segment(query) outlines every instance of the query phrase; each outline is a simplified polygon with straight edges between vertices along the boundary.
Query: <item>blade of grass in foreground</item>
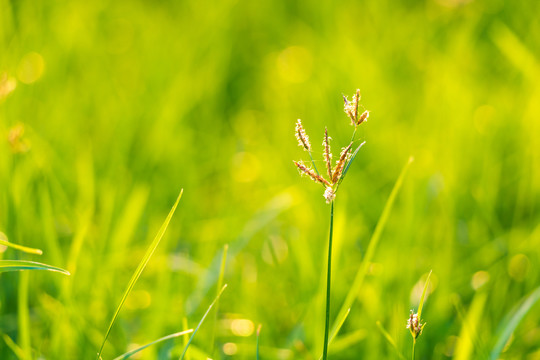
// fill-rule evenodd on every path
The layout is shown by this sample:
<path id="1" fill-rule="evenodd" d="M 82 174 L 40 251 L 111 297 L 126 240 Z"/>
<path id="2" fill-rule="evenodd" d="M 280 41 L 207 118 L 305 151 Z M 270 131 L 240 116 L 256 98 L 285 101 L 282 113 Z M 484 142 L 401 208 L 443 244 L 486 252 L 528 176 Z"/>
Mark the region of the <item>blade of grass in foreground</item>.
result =
<path id="1" fill-rule="evenodd" d="M 256 350 L 256 360 L 260 360 L 259 354 L 260 338 L 260 334 L 262 326 L 260 323 L 257 329 L 257 333 Z"/>
<path id="2" fill-rule="evenodd" d="M 194 329 L 190 329 L 180 332 L 171 334 L 158 339 L 142 346 L 130 351 L 123 354 L 115 358 L 114 360 L 122 360 L 126 359 L 139 352 L 145 349 L 146 348 L 164 341 L 187 334 L 192 333 Z"/>
<path id="3" fill-rule="evenodd" d="M 166 230 L 182 196 L 183 192 L 183 188 L 165 220 L 145 254 L 131 278 L 119 304 L 110 323 L 99 351 L 96 359 L 100 359 L 103 349 L 111 330 L 126 299 L 140 276 L 160 242 Z"/>
<path id="4" fill-rule="evenodd" d="M 428 275 L 426 280 L 422 294 L 420 300 L 417 315 L 417 316 L 420 322 L 421 320 L 421 315 L 425 298 L 425 297 L 429 283 L 430 278 L 432 273 L 432 270 L 431 270 Z"/>
<path id="5" fill-rule="evenodd" d="M 360 289 L 374 254 L 382 233 L 382 231 L 388 219 L 398 193 L 402 185 L 405 176 L 410 165 L 414 161 L 411 156 L 401 172 L 396 182 L 386 203 L 372 236 L 365 255 L 360 268 L 357 273 L 353 283 L 338 314 L 337 319 L 341 319 L 354 302 Z M 338 324 L 336 322 L 332 330 L 332 337 L 336 333 Z"/>
<path id="6" fill-rule="evenodd" d="M 4 238 L 2 233 L 0 233 L 0 245 L 1 245 L 13 248 L 17 250 L 32 254 L 42 255 L 42 250 L 28 247 L 12 243 L 8 241 Z"/>
<path id="7" fill-rule="evenodd" d="M 211 304 L 201 319 L 196 328 L 185 347 L 182 354 L 179 360 L 183 360 L 186 353 L 195 335 L 201 326 L 210 311 L 214 305 L 219 299 L 225 289 L 226 289 L 227 285 L 226 283 L 221 290 Z"/>
<path id="8" fill-rule="evenodd" d="M 538 287 L 528 296 L 514 307 L 503 321 L 499 329 L 499 333 L 497 337 L 497 341 L 491 353 L 490 359 L 494 360 L 498 359 L 500 354 L 503 350 L 510 337 L 521 321 L 532 307 L 540 298 L 540 287 Z"/>
<path id="9" fill-rule="evenodd" d="M 62 273 L 66 275 L 71 275 L 68 271 L 60 268 L 49 265 L 31 261 L 15 260 L 0 260 L 0 272 L 4 272 L 26 270 L 43 270 L 57 272 Z"/>

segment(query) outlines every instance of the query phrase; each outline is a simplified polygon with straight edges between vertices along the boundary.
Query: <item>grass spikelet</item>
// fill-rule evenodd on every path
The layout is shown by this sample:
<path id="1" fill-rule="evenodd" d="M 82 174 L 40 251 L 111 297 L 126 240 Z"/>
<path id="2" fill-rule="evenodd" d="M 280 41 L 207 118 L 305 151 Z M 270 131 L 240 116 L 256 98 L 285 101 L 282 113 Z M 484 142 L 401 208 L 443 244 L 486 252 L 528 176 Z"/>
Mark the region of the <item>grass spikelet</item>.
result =
<path id="1" fill-rule="evenodd" d="M 299 162 L 294 161 L 295 164 L 300 171 L 302 173 L 307 175 L 313 180 L 327 186 L 331 186 L 331 184 L 325 179 L 321 176 L 319 175 L 313 170 L 304 165 L 301 161 Z"/>
<path id="2" fill-rule="evenodd" d="M 325 134 L 324 138 L 323 143 L 324 158 L 327 166 L 327 171 L 329 178 L 332 178 L 332 167 L 331 162 L 332 158 L 332 154 L 330 150 L 330 146 L 329 141 L 332 138 L 329 138 L 327 128 L 325 128 Z"/>
<path id="3" fill-rule="evenodd" d="M 298 141 L 299 145 L 299 146 L 303 147 L 306 151 L 311 152 L 311 146 L 308 135 L 306 134 L 305 129 L 304 129 L 300 119 L 298 119 L 296 124 L 295 131 L 295 135 Z"/>
<path id="4" fill-rule="evenodd" d="M 341 175 L 347 159 L 347 156 L 352 145 L 352 143 L 347 146 L 347 147 L 343 149 L 340 155 L 340 157 L 336 164 L 332 177 L 332 182 L 333 184 L 337 183 Z"/>

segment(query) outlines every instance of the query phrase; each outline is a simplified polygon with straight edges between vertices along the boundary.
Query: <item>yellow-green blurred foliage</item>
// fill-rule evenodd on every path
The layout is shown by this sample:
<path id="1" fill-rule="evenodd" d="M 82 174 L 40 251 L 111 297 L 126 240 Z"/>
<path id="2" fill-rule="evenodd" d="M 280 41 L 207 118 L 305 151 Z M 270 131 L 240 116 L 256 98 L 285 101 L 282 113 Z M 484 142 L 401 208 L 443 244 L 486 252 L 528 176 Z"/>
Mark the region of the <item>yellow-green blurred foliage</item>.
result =
<path id="1" fill-rule="evenodd" d="M 433 287 L 422 314 L 427 325 L 417 345 L 417 359 L 446 359 L 458 353 L 464 358 L 485 358 L 493 346 L 500 322 L 518 301 L 540 284 L 540 203 L 540 5 L 537 1 L 469 0 L 379 1 L 216 0 L 156 1 L 44 1 L 0 0 L 0 229 L 12 242 L 44 249 L 41 258 L 7 250 L 1 256 L 6 259 L 30 259 L 69 269 L 71 277 L 48 273 L 4 273 L 0 279 L 0 331 L 37 359 L 93 359 L 130 276 L 182 187 L 186 191 L 168 231 L 127 302 L 104 350 L 107 360 L 134 346 L 183 329 L 183 317 L 194 327 L 216 293 L 221 248 L 230 243 L 225 283 L 230 284 L 220 301 L 218 318 L 211 316 L 194 339 L 194 360 L 203 352 L 215 358 L 255 359 L 255 326 L 262 323 L 261 354 L 262 359 L 318 359 L 322 345 L 324 318 L 324 272 L 329 212 L 320 187 L 299 176 L 291 160 L 305 158 L 293 135 L 295 119 L 301 118 L 314 145 L 316 158 L 321 160 L 323 128 L 327 125 L 335 150 L 346 145 L 352 129 L 342 109 L 342 93 L 351 96 L 357 87 L 362 91 L 362 104 L 372 112 L 368 122 L 360 127 L 360 139 L 368 141 L 355 160 L 337 197 L 332 299 L 332 315 L 337 313 L 361 262 L 369 240 L 400 169 L 411 155 L 415 158 L 391 214 L 368 275 L 342 331 L 331 348 L 331 359 L 385 359 L 396 355 L 375 324 L 379 319 L 407 357 L 412 343 L 405 325 L 410 309 L 417 306 L 423 276 L 433 268 Z M 536 305 L 519 325 L 504 355 L 507 359 L 539 359 L 540 308 Z M 145 350 L 142 359 L 166 358 L 181 351 L 182 340 Z M 0 338 L 0 359 L 15 359 L 14 351 Z M 28 289 L 27 320 L 19 298 Z"/>

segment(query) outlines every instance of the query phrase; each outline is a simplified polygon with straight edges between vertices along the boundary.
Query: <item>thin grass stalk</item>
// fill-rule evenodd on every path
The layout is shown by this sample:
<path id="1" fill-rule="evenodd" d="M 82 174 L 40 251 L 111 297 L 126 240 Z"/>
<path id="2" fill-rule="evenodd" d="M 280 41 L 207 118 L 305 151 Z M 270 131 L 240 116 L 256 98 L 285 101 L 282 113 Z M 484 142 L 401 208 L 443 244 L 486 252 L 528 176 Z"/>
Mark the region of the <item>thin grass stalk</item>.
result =
<path id="1" fill-rule="evenodd" d="M 412 351 L 412 360 L 415 360 L 415 350 L 416 340 L 413 340 Z"/>
<path id="2" fill-rule="evenodd" d="M 331 202 L 330 223 L 329 239 L 328 256 L 327 283 L 326 302 L 326 311 L 325 328 L 323 354 L 323 360 L 327 360 L 328 346 L 328 337 L 329 333 L 330 321 L 330 305 L 331 283 L 331 268 L 332 248 L 333 228 L 334 206 L 334 201 Z"/>

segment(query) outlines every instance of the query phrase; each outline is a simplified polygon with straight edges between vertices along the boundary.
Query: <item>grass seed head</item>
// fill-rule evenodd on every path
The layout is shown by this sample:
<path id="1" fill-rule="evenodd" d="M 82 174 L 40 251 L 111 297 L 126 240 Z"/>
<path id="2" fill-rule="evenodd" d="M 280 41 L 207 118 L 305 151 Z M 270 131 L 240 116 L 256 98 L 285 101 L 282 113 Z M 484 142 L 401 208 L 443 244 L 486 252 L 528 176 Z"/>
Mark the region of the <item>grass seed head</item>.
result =
<path id="1" fill-rule="evenodd" d="M 347 147 L 343 149 L 337 162 L 333 174 L 331 178 L 333 184 L 337 183 L 342 173 L 345 164 L 349 156 L 349 150 L 351 149 L 352 143 L 347 146 Z"/>
<path id="2" fill-rule="evenodd" d="M 304 148 L 306 151 L 310 152 L 311 150 L 311 145 L 309 141 L 309 138 L 306 133 L 303 127 L 300 119 L 298 119 L 295 129 L 295 135 L 298 141 L 299 146 Z"/>
<path id="3" fill-rule="evenodd" d="M 331 186 L 327 186 L 325 191 L 323 195 L 325 199 L 327 204 L 328 204 L 334 200 L 336 195 L 334 190 Z"/>
<path id="4" fill-rule="evenodd" d="M 332 179 L 332 167 L 331 162 L 332 158 L 332 154 L 330 150 L 330 146 L 329 142 L 331 139 L 328 135 L 327 129 L 325 127 L 325 135 L 323 141 L 323 147 L 324 157 L 327 167 L 328 176 Z"/>
<path id="5" fill-rule="evenodd" d="M 299 170 L 301 174 L 305 174 L 309 176 L 313 181 L 320 183 L 326 186 L 331 186 L 331 184 L 325 179 L 321 176 L 317 174 L 314 170 L 308 167 L 301 161 L 298 162 L 294 161 L 294 163 L 297 167 Z"/>
<path id="6" fill-rule="evenodd" d="M 410 332 L 414 340 L 416 340 L 422 333 L 423 329 L 426 324 L 427 323 L 421 323 L 421 321 L 418 317 L 418 314 L 413 312 L 413 310 L 411 310 L 410 317 L 408 318 L 406 327 Z"/>

